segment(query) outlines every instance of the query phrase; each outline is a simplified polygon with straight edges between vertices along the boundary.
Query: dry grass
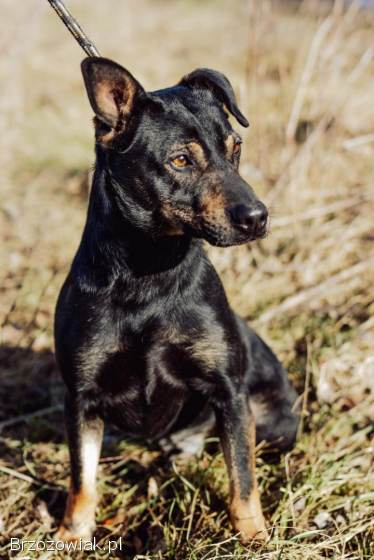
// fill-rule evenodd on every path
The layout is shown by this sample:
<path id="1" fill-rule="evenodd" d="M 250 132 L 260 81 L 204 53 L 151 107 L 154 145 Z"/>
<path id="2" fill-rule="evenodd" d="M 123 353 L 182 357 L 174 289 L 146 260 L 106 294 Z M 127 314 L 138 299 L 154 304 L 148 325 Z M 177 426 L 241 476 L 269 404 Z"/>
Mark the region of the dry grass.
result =
<path id="1" fill-rule="evenodd" d="M 234 308 L 251 320 L 279 353 L 303 398 L 303 420 L 297 445 L 279 464 L 265 462 L 261 448 L 258 453 L 258 471 L 266 515 L 272 530 L 272 541 L 261 549 L 243 548 L 231 533 L 226 512 L 227 488 L 222 459 L 213 441 L 202 457 L 186 464 L 168 464 L 157 452 L 125 443 L 116 431 L 107 432 L 101 466 L 98 540 L 125 538 L 123 558 L 196 559 L 368 559 L 373 557 L 374 490 L 372 424 L 374 418 L 373 297 L 373 206 L 374 112 L 373 15 L 338 1 L 333 6 L 310 0 L 289 5 L 285 2 L 135 0 L 96 2 L 85 0 L 68 3 L 102 53 L 123 62 L 149 89 L 175 83 L 182 74 L 198 66 L 211 66 L 229 74 L 253 127 L 246 131 L 242 172 L 272 209 L 272 231 L 268 239 L 249 247 L 209 251 L 223 279 Z M 9 538 L 49 539 L 62 512 L 68 477 L 68 459 L 60 409 L 62 389 L 53 361 L 52 320 L 55 299 L 80 237 L 87 200 L 87 171 L 93 160 L 91 116 L 78 69 L 82 53 L 44 2 L 1 0 L 1 13 L 0 181 L 1 375 L 0 500 L 0 558 L 26 556 L 9 553 Z M 106 553 L 76 554 L 74 558 L 107 558 Z M 29 552 L 29 558 L 54 558 L 58 555 Z"/>

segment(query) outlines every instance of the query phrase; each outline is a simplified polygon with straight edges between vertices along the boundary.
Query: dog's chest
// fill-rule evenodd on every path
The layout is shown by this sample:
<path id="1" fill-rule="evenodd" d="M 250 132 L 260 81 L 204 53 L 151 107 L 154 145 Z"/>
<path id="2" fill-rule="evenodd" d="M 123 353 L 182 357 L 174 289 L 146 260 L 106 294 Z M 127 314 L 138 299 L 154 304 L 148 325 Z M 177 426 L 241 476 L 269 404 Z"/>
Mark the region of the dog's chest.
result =
<path id="1" fill-rule="evenodd" d="M 197 337 L 192 337 L 172 329 L 162 329 L 149 339 L 143 336 L 124 337 L 120 349 L 107 355 L 100 368 L 95 381 L 106 416 L 126 432 L 147 437 L 157 437 L 166 433 L 176 421 L 181 410 L 191 395 L 194 385 L 208 382 L 224 356 L 225 349 L 221 331 Z"/>
<path id="2" fill-rule="evenodd" d="M 189 391 L 186 382 L 182 379 L 177 377 L 167 361 L 165 345 L 161 344 L 146 348 L 137 342 L 109 355 L 100 368 L 95 383 L 105 415 L 108 419 L 117 425 L 127 433 L 152 438 L 166 433 L 175 421 L 186 400 Z"/>

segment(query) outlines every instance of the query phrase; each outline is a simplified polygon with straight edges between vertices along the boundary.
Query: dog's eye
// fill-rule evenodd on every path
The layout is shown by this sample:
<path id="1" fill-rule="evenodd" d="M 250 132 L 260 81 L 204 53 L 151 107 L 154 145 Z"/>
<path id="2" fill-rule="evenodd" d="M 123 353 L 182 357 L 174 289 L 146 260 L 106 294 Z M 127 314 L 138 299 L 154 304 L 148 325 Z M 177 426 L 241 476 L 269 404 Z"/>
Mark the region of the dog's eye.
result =
<path id="1" fill-rule="evenodd" d="M 171 159 L 171 163 L 174 167 L 178 169 L 182 169 L 192 165 L 192 161 L 184 154 L 179 154 Z"/>
<path id="2" fill-rule="evenodd" d="M 242 141 L 237 140 L 234 145 L 233 150 L 233 156 L 235 156 L 239 155 L 241 151 L 241 147 Z"/>

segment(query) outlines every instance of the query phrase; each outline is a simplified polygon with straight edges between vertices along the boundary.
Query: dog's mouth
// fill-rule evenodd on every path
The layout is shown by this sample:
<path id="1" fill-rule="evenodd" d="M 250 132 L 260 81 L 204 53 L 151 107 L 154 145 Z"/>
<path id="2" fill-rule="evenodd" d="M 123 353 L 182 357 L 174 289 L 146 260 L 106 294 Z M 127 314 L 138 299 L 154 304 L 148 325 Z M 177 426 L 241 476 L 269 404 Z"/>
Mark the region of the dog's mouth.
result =
<path id="1" fill-rule="evenodd" d="M 268 232 L 266 225 L 260 229 L 253 231 L 241 231 L 229 226 L 218 226 L 209 222 L 205 222 L 198 227 L 185 226 L 186 231 L 193 237 L 203 239 L 213 246 L 222 247 L 226 247 L 242 245 L 257 240 L 265 238 Z"/>
<path id="2" fill-rule="evenodd" d="M 169 218 L 168 234 L 172 235 L 183 234 L 183 233 L 195 238 L 204 239 L 213 246 L 226 247 L 241 245 L 261 239 L 266 238 L 268 231 L 268 223 L 267 218 L 260 222 L 254 224 L 233 223 L 229 211 L 225 211 L 213 220 L 211 216 L 208 218 L 202 214 L 194 214 L 179 209 L 174 212 L 173 220 L 170 220 L 170 213 Z"/>
<path id="3" fill-rule="evenodd" d="M 227 247 L 243 245 L 251 242 L 265 238 L 267 234 L 266 227 L 263 232 L 249 235 L 244 233 L 240 234 L 236 232 L 230 233 L 226 232 L 209 230 L 205 230 L 201 233 L 201 237 L 208 241 L 211 245 L 219 247 Z"/>

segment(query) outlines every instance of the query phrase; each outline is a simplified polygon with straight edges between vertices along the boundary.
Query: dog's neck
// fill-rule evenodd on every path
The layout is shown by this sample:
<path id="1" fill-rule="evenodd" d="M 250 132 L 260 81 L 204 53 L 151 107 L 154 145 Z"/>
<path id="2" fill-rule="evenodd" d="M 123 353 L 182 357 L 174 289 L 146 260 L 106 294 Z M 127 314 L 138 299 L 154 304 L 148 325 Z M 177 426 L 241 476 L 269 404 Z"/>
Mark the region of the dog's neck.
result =
<path id="1" fill-rule="evenodd" d="M 196 252 L 200 250 L 200 242 L 186 235 L 152 236 L 144 232 L 123 215 L 108 194 L 111 188 L 111 178 L 106 168 L 100 165 L 96 165 L 90 197 L 86 223 L 80 245 L 73 266 L 78 275 L 86 279 L 91 289 L 109 286 L 119 277 L 127 283 L 143 277 L 150 277 L 164 273 L 172 282 L 173 273 L 180 274 L 182 269 L 191 267 Z"/>

